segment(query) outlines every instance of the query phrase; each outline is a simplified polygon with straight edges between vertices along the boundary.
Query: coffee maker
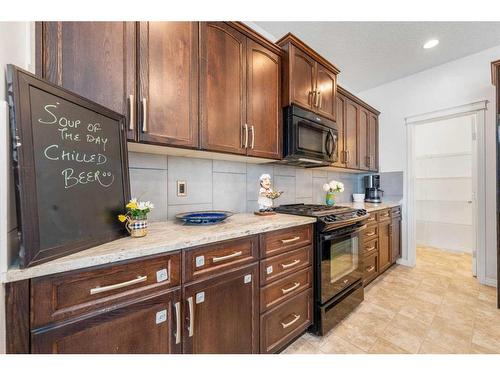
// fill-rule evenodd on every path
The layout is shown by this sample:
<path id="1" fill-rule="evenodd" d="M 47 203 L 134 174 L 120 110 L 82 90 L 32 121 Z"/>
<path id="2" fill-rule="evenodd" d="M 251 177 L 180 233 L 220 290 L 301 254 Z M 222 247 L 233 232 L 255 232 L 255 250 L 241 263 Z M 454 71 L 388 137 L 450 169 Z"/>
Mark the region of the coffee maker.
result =
<path id="1" fill-rule="evenodd" d="M 383 190 L 380 189 L 380 175 L 368 175 L 364 177 L 365 187 L 365 202 L 372 203 L 381 203 L 381 198 L 383 194 Z"/>

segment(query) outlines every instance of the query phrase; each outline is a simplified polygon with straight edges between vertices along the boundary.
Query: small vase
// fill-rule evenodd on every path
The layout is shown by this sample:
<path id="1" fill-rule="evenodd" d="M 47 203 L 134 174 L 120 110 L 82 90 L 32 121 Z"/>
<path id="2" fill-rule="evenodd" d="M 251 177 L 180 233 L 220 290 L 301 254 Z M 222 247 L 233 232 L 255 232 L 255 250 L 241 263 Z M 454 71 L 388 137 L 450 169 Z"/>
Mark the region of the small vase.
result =
<path id="1" fill-rule="evenodd" d="M 332 192 L 327 192 L 326 195 L 326 205 L 329 206 L 334 206 L 335 204 L 335 194 Z"/>
<path id="2" fill-rule="evenodd" d="M 127 218 L 127 222 L 125 226 L 131 237 L 143 237 L 147 235 L 148 231 L 148 221 L 146 216 L 141 216 L 143 217 L 137 217 Z"/>

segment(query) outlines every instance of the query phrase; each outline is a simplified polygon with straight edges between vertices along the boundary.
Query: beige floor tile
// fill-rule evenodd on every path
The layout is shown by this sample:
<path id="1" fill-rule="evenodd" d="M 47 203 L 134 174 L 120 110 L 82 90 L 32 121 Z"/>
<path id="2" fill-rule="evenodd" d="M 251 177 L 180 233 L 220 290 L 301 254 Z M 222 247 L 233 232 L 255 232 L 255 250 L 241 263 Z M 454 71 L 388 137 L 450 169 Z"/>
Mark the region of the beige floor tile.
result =
<path id="1" fill-rule="evenodd" d="M 439 345 L 435 342 L 429 339 L 425 339 L 422 343 L 418 352 L 420 354 L 453 354 L 450 350 Z"/>
<path id="2" fill-rule="evenodd" d="M 316 354 L 320 353 L 319 348 L 320 347 L 314 345 L 303 337 L 300 337 L 281 353 L 286 354 Z"/>
<path id="3" fill-rule="evenodd" d="M 365 354 L 367 353 L 354 345 L 350 343 L 341 337 L 334 334 L 327 337 L 325 341 L 321 344 L 319 348 L 322 353 L 327 354 Z"/>
<path id="4" fill-rule="evenodd" d="M 382 338 L 378 338 L 374 345 L 372 347 L 369 351 L 369 353 L 374 354 L 406 354 L 410 353 L 401 348 Z"/>
<path id="5" fill-rule="evenodd" d="M 495 353 L 500 354 L 500 339 L 496 335 L 492 335 L 482 331 L 475 330 L 472 339 L 472 344 L 483 348 L 491 352 L 491 353 Z"/>
<path id="6" fill-rule="evenodd" d="M 471 349 L 473 329 L 474 328 L 445 318 L 436 317 L 433 322 L 426 339 L 446 349 L 451 353 L 469 353 Z"/>

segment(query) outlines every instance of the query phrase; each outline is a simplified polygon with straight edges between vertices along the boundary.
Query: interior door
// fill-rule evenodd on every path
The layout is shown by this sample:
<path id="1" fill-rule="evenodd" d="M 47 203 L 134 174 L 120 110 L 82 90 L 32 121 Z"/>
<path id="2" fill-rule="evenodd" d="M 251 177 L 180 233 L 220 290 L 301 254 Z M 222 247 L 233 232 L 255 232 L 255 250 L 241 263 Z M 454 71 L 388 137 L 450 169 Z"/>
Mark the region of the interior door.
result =
<path id="1" fill-rule="evenodd" d="M 140 83 L 140 112 L 141 116 L 139 136 L 139 140 L 150 143 L 190 147 L 198 147 L 198 22 L 140 22 L 140 50 L 139 61 Z"/>
<path id="2" fill-rule="evenodd" d="M 344 126 L 345 134 L 345 154 L 346 166 L 349 168 L 359 168 L 358 147 L 359 110 L 359 106 L 354 102 L 346 98 L 345 122 L 345 128 Z"/>
<path id="3" fill-rule="evenodd" d="M 337 109 L 336 96 L 336 75 L 325 67 L 318 63 L 316 73 L 316 102 L 315 109 L 317 113 L 323 116 L 335 121 Z"/>
<path id="4" fill-rule="evenodd" d="M 136 22 L 42 22 L 37 29 L 37 51 L 38 55 L 37 66 L 37 74 L 50 81 L 126 116 L 128 127 L 127 135 L 129 139 L 135 139 L 136 133 L 136 78 Z"/>
<path id="5" fill-rule="evenodd" d="M 307 109 L 313 109 L 313 101 L 314 97 L 313 93 L 315 88 L 315 61 L 309 56 L 293 46 L 291 46 L 291 51 L 290 56 L 291 60 L 290 83 L 291 101 Z"/>
<path id="6" fill-rule="evenodd" d="M 281 159 L 281 143 L 282 115 L 280 97 L 281 89 L 280 78 L 281 70 L 280 57 L 266 48 L 256 43 L 251 40 L 247 40 L 247 77 L 248 81 L 247 90 L 247 122 L 249 129 L 248 155 L 268 158 Z"/>
<path id="7" fill-rule="evenodd" d="M 345 133 L 345 112 L 346 102 L 344 96 L 336 95 L 335 99 L 337 108 L 336 109 L 336 121 L 338 133 L 338 158 L 334 165 L 340 167 L 345 167 L 345 151 L 344 147 Z"/>
<path id="8" fill-rule="evenodd" d="M 368 168 L 372 171 L 378 171 L 378 116 L 372 113 L 369 113 L 368 126 L 368 160 L 367 158 L 368 164 Z"/>
<path id="9" fill-rule="evenodd" d="M 115 309 L 109 309 L 100 314 L 47 328 L 42 328 L 32 332 L 31 343 L 33 353 L 57 354 L 157 354 L 180 353 L 181 349 L 181 340 L 177 327 L 181 327 L 180 300 L 180 289 L 155 295 L 150 297 L 137 299 L 124 306 L 120 306 Z"/>
<path id="10" fill-rule="evenodd" d="M 360 107 L 359 116 L 359 141 L 358 145 L 359 145 L 358 151 L 359 155 L 359 168 L 365 170 L 370 169 L 368 160 L 369 152 L 369 112 L 362 107 Z"/>
<path id="11" fill-rule="evenodd" d="M 246 37 L 242 34 L 223 22 L 203 22 L 201 26 L 201 50 L 200 75 L 201 93 L 200 97 L 201 105 L 201 140 L 202 148 L 206 150 L 226 152 L 238 154 L 246 154 L 245 142 L 248 146 L 248 134 L 245 130 L 246 112 Z"/>
<path id="12" fill-rule="evenodd" d="M 241 354 L 258 353 L 259 347 L 258 336 L 259 328 L 259 283 L 258 262 L 231 272 L 187 285 L 183 289 L 184 310 L 185 314 L 184 345 L 183 349 L 184 353 L 200 354 L 204 353 L 221 354 Z"/>

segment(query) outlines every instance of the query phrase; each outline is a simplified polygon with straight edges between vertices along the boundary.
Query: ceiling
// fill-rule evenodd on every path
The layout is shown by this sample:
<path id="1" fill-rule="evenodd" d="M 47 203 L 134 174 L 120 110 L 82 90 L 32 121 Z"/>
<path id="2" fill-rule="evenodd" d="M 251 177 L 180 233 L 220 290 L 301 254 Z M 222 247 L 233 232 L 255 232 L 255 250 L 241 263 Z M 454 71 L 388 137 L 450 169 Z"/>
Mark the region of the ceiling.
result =
<path id="1" fill-rule="evenodd" d="M 279 38 L 288 32 L 292 32 L 340 69 L 339 83 L 354 92 L 359 92 L 444 63 L 500 44 L 500 22 L 253 22 L 269 37 Z M 438 38 L 440 43 L 436 48 L 426 50 L 421 47 L 430 38 Z"/>

